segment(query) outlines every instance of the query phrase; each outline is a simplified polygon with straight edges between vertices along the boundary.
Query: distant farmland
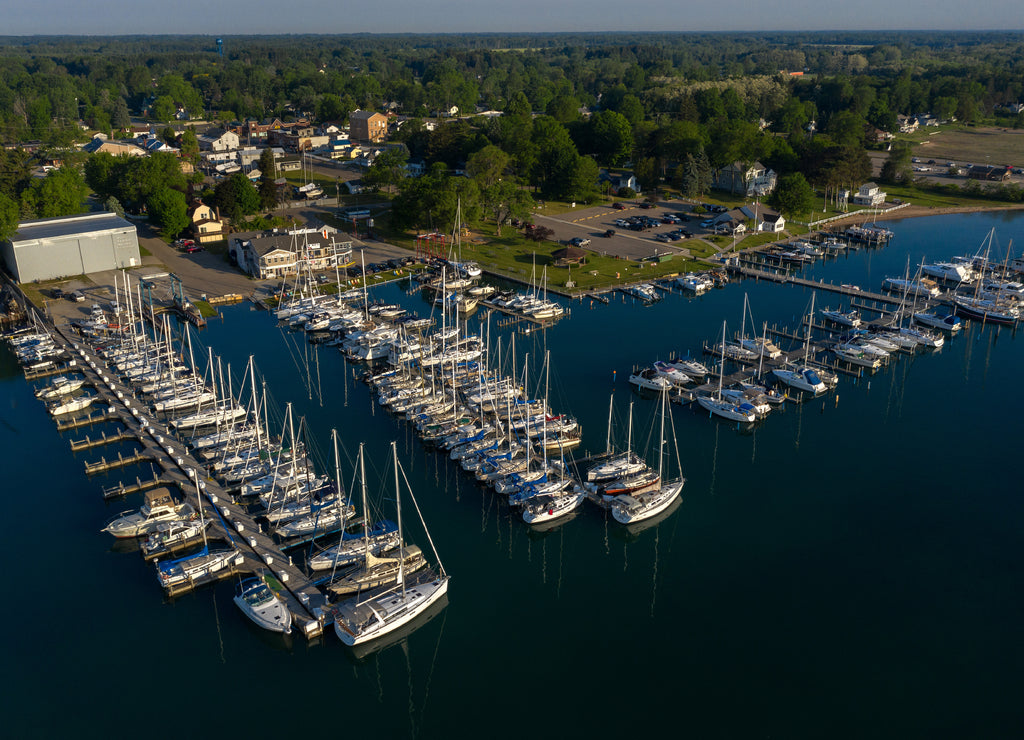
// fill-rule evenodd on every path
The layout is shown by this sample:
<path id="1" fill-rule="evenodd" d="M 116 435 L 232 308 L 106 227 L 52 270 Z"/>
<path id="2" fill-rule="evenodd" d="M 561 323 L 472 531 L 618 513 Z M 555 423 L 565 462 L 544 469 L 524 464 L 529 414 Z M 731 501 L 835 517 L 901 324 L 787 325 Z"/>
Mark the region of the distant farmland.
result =
<path id="1" fill-rule="evenodd" d="M 1005 129 L 993 127 L 977 127 L 977 128 L 943 129 L 932 131 L 920 130 L 912 138 L 921 142 L 913 148 L 913 155 L 923 160 L 932 159 L 943 165 L 950 160 L 961 166 L 965 164 L 1024 167 L 1024 130 Z"/>

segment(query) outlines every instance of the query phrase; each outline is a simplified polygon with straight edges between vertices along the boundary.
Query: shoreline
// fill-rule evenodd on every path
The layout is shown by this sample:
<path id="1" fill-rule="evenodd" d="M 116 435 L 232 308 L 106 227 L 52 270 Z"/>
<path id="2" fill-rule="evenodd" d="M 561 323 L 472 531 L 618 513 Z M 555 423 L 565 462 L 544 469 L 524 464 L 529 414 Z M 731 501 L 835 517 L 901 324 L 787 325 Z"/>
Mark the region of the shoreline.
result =
<path id="1" fill-rule="evenodd" d="M 1024 204 L 1009 204 L 1005 206 L 960 206 L 934 207 L 910 205 L 895 211 L 889 211 L 881 213 L 874 217 L 872 221 L 898 221 L 910 218 L 970 213 L 1024 210 Z M 846 225 L 851 222 L 860 221 L 863 214 L 856 214 L 833 221 L 830 225 Z"/>

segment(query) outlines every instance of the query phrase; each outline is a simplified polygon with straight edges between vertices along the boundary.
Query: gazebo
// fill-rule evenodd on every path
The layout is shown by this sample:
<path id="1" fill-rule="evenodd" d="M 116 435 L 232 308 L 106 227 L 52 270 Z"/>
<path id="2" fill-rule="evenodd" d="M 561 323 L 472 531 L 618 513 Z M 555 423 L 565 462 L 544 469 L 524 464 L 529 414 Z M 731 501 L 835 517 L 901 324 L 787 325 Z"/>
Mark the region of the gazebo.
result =
<path id="1" fill-rule="evenodd" d="M 584 263 L 588 254 L 586 250 L 576 247 L 569 246 L 552 252 L 555 267 L 567 267 L 571 265 L 579 266 Z"/>

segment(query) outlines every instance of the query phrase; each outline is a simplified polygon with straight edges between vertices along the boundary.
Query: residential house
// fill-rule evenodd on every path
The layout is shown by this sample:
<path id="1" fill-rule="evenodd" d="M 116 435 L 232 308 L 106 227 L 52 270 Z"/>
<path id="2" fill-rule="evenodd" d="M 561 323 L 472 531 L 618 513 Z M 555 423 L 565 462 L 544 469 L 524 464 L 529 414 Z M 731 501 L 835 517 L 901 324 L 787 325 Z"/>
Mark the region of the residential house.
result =
<path id="1" fill-rule="evenodd" d="M 409 177 L 418 177 L 422 175 L 426 172 L 426 164 L 424 158 L 417 157 L 409 160 L 405 165 L 405 169 Z"/>
<path id="2" fill-rule="evenodd" d="M 337 241 L 337 230 L 330 226 L 320 225 L 286 231 L 275 231 L 250 235 L 240 235 L 230 240 L 229 251 L 232 258 L 243 271 L 260 279 L 277 279 L 296 274 L 301 262 L 305 262 L 310 269 L 321 270 L 349 264 L 352 260 L 352 241 Z"/>
<path id="3" fill-rule="evenodd" d="M 773 170 L 767 169 L 761 162 L 745 163 L 737 161 L 715 171 L 711 187 L 747 197 L 764 197 L 771 193 L 776 186 L 777 176 Z"/>
<path id="4" fill-rule="evenodd" d="M 641 194 L 640 186 L 634 174 L 630 172 L 624 172 L 614 173 L 607 170 L 602 170 L 599 175 L 599 183 L 609 182 L 612 194 L 616 194 L 621 190 L 628 188 L 634 191 L 637 195 Z"/>
<path id="5" fill-rule="evenodd" d="M 919 123 L 917 117 L 901 114 L 897 114 L 897 121 L 900 133 L 912 133 L 917 130 Z"/>
<path id="6" fill-rule="evenodd" d="M 196 241 L 200 244 L 205 244 L 220 241 L 225 237 L 225 228 L 218 211 L 200 202 L 191 209 L 189 214 L 192 232 Z"/>
<path id="7" fill-rule="evenodd" d="M 387 135 L 388 123 L 387 116 L 376 112 L 358 110 L 351 113 L 349 117 L 350 137 L 355 140 L 377 143 L 384 141 Z"/>
<path id="8" fill-rule="evenodd" d="M 224 152 L 237 150 L 240 144 L 239 137 L 235 132 L 221 129 L 211 129 L 197 136 L 201 151 Z"/>
<path id="9" fill-rule="evenodd" d="M 761 232 L 778 233 L 784 231 L 786 224 L 784 216 L 780 213 L 772 211 L 766 211 L 759 214 L 760 218 L 757 224 L 757 230 Z"/>
<path id="10" fill-rule="evenodd" d="M 878 185 L 872 182 L 868 182 L 860 186 L 857 193 L 853 197 L 854 203 L 858 205 L 865 205 L 874 207 L 883 204 L 886 198 L 886 193 L 880 190 Z"/>
<path id="11" fill-rule="evenodd" d="M 102 153 L 107 153 L 117 156 L 123 155 L 136 156 L 143 156 L 147 153 L 146 150 L 132 142 L 124 141 L 108 141 L 105 136 L 100 135 L 94 138 L 83 147 L 83 151 L 91 154 Z"/>

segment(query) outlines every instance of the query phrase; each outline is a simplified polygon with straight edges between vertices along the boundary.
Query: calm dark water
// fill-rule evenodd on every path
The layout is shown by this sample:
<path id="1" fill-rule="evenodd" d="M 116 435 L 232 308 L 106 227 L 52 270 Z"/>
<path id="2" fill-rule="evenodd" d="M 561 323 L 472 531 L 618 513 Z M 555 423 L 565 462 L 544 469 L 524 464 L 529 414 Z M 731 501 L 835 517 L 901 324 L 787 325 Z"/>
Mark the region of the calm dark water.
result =
<path id="1" fill-rule="evenodd" d="M 1024 652 L 1018 633 L 1024 613 L 1024 505 L 1019 464 L 1024 340 L 1006 329 L 971 327 L 937 353 L 902 359 L 871 378 L 843 379 L 836 395 L 783 410 L 746 434 L 686 408 L 671 409 L 687 482 L 679 510 L 656 527 L 631 535 L 593 507 L 547 535 L 532 533 L 501 504 L 376 406 L 335 351 L 311 349 L 274 327 L 270 316 L 242 306 L 230 308 L 199 337 L 239 373 L 251 354 L 279 411 L 290 400 L 327 461 L 330 428 L 343 439 L 343 477 L 350 481 L 356 448 L 366 442 L 371 497 L 389 506 L 388 443 L 394 438 L 445 565 L 453 576 L 448 608 L 404 642 L 357 662 L 329 632 L 318 646 L 259 633 L 232 604 L 230 582 L 164 604 L 152 569 L 135 554 L 120 552 L 100 529 L 108 518 L 139 501 L 104 503 L 99 492 L 118 478 L 86 478 L 81 464 L 117 450 L 71 454 L 67 442 L 86 433 L 59 434 L 6 351 L 0 354 L 0 444 L 5 452 L 7 523 L 3 545 L 11 607 L 3 610 L 10 675 L 4 701 L 10 736 L 98 736 L 112 732 L 293 733 L 434 737 L 613 736 L 638 732 L 701 737 L 1015 737 L 1024 722 L 1019 696 Z M 573 315 L 546 333 L 516 337 L 517 364 L 538 368 L 545 346 L 552 352 L 551 405 L 581 418 L 589 450 L 603 449 L 610 393 L 615 397 L 614 435 L 623 442 L 629 400 L 634 398 L 634 445 L 649 449 L 657 404 L 629 393 L 629 369 L 715 340 L 723 318 L 738 330 L 746 291 L 755 321 L 795 325 L 811 300 L 808 289 L 742 282 L 692 300 L 673 294 L 655 306 L 572 304 Z M 974 252 L 993 225 L 1001 248 L 1024 243 L 1024 217 L 985 214 L 902 221 L 890 246 L 814 266 L 808 274 L 876 289 L 882 278 L 920 260 Z M 377 294 L 429 312 L 429 304 L 393 285 Z M 492 347 L 502 338 L 502 358 L 509 363 L 508 332 L 492 322 Z"/>

